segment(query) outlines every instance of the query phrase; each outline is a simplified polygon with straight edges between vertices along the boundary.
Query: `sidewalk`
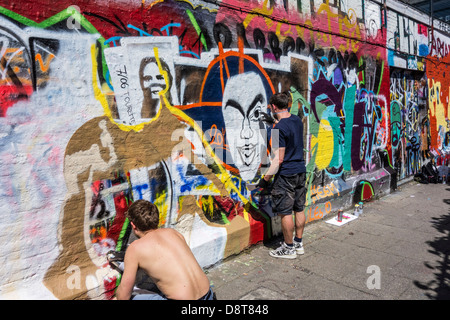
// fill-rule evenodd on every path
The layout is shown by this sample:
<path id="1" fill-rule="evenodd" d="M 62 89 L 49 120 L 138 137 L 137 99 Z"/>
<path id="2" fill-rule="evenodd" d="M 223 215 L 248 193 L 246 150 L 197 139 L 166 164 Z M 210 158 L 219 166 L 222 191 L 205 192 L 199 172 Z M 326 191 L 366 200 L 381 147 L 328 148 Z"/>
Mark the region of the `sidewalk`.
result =
<path id="1" fill-rule="evenodd" d="M 303 238 L 305 253 L 294 260 L 276 259 L 269 256 L 269 250 L 278 246 L 280 237 L 268 243 L 260 244 L 207 270 L 207 274 L 215 289 L 218 300 L 321 300 L 325 299 L 338 300 L 415 300 L 450 299 L 450 185 L 436 184 L 422 184 L 412 181 L 401 186 L 394 192 L 378 200 L 374 200 L 364 205 L 364 214 L 357 219 L 339 227 L 325 223 L 330 217 L 318 222 L 306 225 Z"/>

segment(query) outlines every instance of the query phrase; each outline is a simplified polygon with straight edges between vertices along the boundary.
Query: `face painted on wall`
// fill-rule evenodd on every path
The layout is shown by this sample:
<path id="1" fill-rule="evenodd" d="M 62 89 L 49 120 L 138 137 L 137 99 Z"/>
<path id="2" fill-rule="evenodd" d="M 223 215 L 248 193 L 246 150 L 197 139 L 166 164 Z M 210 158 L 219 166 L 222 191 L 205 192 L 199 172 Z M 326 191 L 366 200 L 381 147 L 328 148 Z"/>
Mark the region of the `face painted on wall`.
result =
<path id="1" fill-rule="evenodd" d="M 159 94 L 166 86 L 165 82 L 164 77 L 160 72 L 159 68 L 156 62 L 150 62 L 144 67 L 142 75 L 143 84 L 143 88 L 150 90 L 152 99 L 159 99 Z"/>
<path id="2" fill-rule="evenodd" d="M 138 118 L 145 118 L 143 119 L 153 118 L 156 116 L 160 106 L 160 93 L 168 87 L 168 91 L 164 94 L 171 102 L 170 88 L 172 84 L 172 79 L 169 67 L 163 59 L 159 60 L 161 65 L 161 70 L 155 57 L 147 57 L 141 60 L 139 71 L 139 78 L 140 84 L 143 94 L 142 109 Z M 164 79 L 166 75 L 167 79 Z"/>
<path id="3" fill-rule="evenodd" d="M 228 79 L 223 95 L 222 110 L 226 131 L 227 142 L 233 159 L 233 163 L 239 171 L 242 179 L 246 181 L 253 179 L 255 177 L 261 161 L 261 154 L 265 147 L 265 142 L 260 131 L 260 120 L 261 112 L 267 112 L 267 99 L 265 89 L 260 76 L 253 72 L 235 75 Z"/>

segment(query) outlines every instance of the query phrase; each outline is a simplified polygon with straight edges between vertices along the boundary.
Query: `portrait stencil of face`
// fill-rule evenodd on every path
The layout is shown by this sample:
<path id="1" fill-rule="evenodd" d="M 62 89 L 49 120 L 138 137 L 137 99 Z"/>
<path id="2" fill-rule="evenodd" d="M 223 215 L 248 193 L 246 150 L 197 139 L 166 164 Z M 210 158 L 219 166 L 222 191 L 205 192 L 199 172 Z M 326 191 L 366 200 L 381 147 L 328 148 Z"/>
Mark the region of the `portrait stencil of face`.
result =
<path id="1" fill-rule="evenodd" d="M 152 118 L 156 116 L 160 106 L 160 93 L 167 87 L 166 80 L 159 67 L 155 57 L 147 57 L 141 60 L 139 71 L 139 76 L 140 84 L 143 94 L 142 108 L 140 116 L 143 118 Z M 167 73 L 169 90 L 171 86 L 172 80 L 168 65 L 162 60 L 160 60 L 162 68 Z M 166 96 L 171 102 L 170 92 L 167 92 Z"/>
<path id="2" fill-rule="evenodd" d="M 259 75 L 253 72 L 250 72 L 236 75 L 228 79 L 223 95 L 222 106 L 222 110 L 226 132 L 226 138 L 233 161 L 240 173 L 241 178 L 246 181 L 252 180 L 255 176 L 261 162 L 261 154 L 266 148 L 265 140 L 260 131 L 260 120 L 261 112 L 267 112 L 267 101 L 266 92 L 262 80 Z"/>
<path id="3" fill-rule="evenodd" d="M 143 87 L 151 91 L 151 97 L 154 99 L 159 99 L 159 94 L 166 86 L 165 82 L 164 77 L 160 72 L 159 68 L 156 62 L 152 62 L 147 64 L 143 70 L 142 78 L 143 82 Z"/>

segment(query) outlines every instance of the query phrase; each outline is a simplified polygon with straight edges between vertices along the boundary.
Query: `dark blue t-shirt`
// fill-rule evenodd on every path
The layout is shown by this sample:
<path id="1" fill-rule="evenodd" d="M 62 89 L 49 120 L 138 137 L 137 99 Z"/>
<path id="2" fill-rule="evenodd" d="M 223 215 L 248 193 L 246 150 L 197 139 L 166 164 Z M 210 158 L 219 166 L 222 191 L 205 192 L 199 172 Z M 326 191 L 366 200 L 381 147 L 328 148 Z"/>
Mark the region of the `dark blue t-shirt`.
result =
<path id="1" fill-rule="evenodd" d="M 304 149 L 303 140 L 303 124 L 301 120 L 298 116 L 291 114 L 290 117 L 281 119 L 274 127 L 274 129 L 278 129 L 278 133 L 279 137 L 277 146 L 285 148 L 284 160 L 279 169 L 278 174 L 287 175 L 293 175 L 299 173 L 306 172 L 305 162 L 303 156 Z M 276 142 L 273 140 L 273 147 L 276 147 Z M 276 139 L 276 132 L 273 138 Z"/>

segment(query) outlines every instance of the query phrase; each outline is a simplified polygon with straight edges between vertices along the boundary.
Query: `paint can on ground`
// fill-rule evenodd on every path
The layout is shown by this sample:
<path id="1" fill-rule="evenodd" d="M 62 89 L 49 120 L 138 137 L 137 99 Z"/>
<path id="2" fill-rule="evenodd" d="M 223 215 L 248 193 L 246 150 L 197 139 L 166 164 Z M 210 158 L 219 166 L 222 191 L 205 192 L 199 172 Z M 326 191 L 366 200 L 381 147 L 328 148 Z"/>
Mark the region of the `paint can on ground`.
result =
<path id="1" fill-rule="evenodd" d="M 338 222 L 342 222 L 343 216 L 343 210 L 341 209 L 339 209 L 338 212 L 337 220 Z"/>
<path id="2" fill-rule="evenodd" d="M 357 218 L 360 214 L 360 208 L 358 204 L 356 204 L 354 210 L 354 214 Z"/>
<path id="3" fill-rule="evenodd" d="M 363 202 L 359 202 L 359 207 L 360 213 L 358 214 L 362 215 L 363 213 Z"/>

